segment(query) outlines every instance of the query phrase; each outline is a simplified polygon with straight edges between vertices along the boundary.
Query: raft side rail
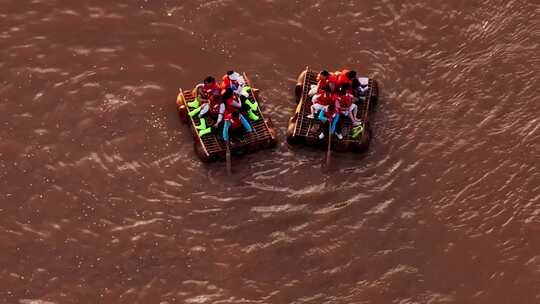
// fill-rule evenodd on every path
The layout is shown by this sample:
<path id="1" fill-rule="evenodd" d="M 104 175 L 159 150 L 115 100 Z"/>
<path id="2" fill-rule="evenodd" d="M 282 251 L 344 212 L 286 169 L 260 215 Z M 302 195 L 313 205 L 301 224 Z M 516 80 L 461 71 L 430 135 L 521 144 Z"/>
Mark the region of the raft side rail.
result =
<path id="1" fill-rule="evenodd" d="M 193 117 L 192 117 L 188 115 L 191 127 L 192 135 L 196 135 L 197 140 L 202 147 L 204 151 L 204 152 L 207 156 L 211 156 L 204 142 L 201 137 L 196 130 L 196 125 L 194 120 Z M 180 94 L 185 107 L 189 112 L 189 108 L 186 101 L 185 94 L 187 92 L 193 97 L 192 91 L 187 90 L 185 91 L 181 89 L 179 90 L 181 90 Z"/>
<path id="2" fill-rule="evenodd" d="M 293 132 L 293 136 L 296 136 L 297 134 L 297 130 L 299 121 L 301 114 L 304 101 L 305 97 L 305 88 L 307 71 L 309 70 L 309 66 L 306 66 L 305 70 L 302 72 L 300 73 L 304 73 L 305 72 L 304 78 L 302 86 L 302 95 L 299 101 L 295 112 L 296 114 L 296 118 L 294 126 L 295 126 Z"/>
<path id="3" fill-rule="evenodd" d="M 261 116 L 260 118 L 262 119 L 267 130 L 268 132 L 269 128 L 262 112 L 262 108 L 260 107 L 261 103 L 259 103 L 259 102 L 253 91 L 253 88 L 252 83 L 245 72 L 243 72 L 243 76 L 251 89 L 252 89 L 251 95 L 256 103 L 257 102 L 258 106 L 259 104 L 258 109 Z"/>
<path id="4" fill-rule="evenodd" d="M 363 116 L 362 118 L 365 123 L 366 124 L 367 124 L 369 119 L 369 115 L 370 105 L 373 93 L 373 79 L 369 78 L 369 85 L 368 83 L 369 90 L 369 94 L 367 94 L 365 103 L 364 104 L 364 111 Z"/>
<path id="5" fill-rule="evenodd" d="M 309 85 L 310 83 L 308 77 L 311 71 L 311 70 L 308 65 L 306 68 L 303 72 L 305 72 L 303 84 L 301 100 L 299 102 L 298 111 L 295 124 L 295 128 L 293 132 L 293 136 L 299 135 L 297 131 L 297 128 L 300 133 L 301 133 L 304 122 L 303 113 L 304 108 L 306 107 L 306 103 L 308 98 L 309 89 Z"/>
<path id="6" fill-rule="evenodd" d="M 304 88 L 304 100 L 301 107 L 302 111 L 300 117 L 300 124 L 297 129 L 301 136 L 308 137 L 310 136 L 310 131 L 316 119 L 310 119 L 306 117 L 310 111 L 310 109 L 312 102 L 309 101 L 309 92 L 311 88 L 311 85 L 317 85 L 317 77 L 314 71 L 310 69 L 306 70 Z"/>

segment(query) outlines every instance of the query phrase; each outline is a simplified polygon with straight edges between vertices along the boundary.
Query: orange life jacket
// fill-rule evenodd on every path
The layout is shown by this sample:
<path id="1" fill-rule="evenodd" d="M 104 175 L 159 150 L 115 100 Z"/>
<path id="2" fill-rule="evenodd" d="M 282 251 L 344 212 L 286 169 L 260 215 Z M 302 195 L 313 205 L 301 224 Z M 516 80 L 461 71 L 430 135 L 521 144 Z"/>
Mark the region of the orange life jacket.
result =
<path id="1" fill-rule="evenodd" d="M 222 92 L 228 88 L 232 88 L 234 92 L 237 89 L 238 85 L 239 85 L 237 81 L 234 81 L 229 78 L 229 75 L 225 74 L 222 78 L 222 81 L 221 86 Z"/>

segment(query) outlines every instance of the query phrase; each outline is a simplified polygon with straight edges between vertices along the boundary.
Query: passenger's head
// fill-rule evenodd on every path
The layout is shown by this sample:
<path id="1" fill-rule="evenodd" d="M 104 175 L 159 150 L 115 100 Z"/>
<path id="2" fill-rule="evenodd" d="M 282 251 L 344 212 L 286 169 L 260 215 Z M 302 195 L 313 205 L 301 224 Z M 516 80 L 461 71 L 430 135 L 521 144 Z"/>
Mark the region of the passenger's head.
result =
<path id="1" fill-rule="evenodd" d="M 351 80 L 356 78 L 357 75 L 356 71 L 352 70 L 350 71 L 348 71 L 345 75 L 347 78 Z"/>
<path id="2" fill-rule="evenodd" d="M 351 86 L 349 83 L 344 83 L 340 86 L 339 90 L 339 94 L 341 95 L 344 95 L 350 90 Z"/>
<path id="3" fill-rule="evenodd" d="M 327 70 L 323 70 L 320 72 L 320 76 L 326 78 L 330 76 L 330 74 Z"/>
<path id="4" fill-rule="evenodd" d="M 235 72 L 232 70 L 230 70 L 225 73 L 229 76 L 233 74 Z"/>
<path id="5" fill-rule="evenodd" d="M 240 80 L 241 76 L 239 73 L 235 72 L 231 73 L 233 74 L 228 75 L 229 79 L 233 82 L 237 82 L 236 83 Z"/>
<path id="6" fill-rule="evenodd" d="M 203 82 L 205 85 L 209 85 L 213 83 L 215 83 L 215 78 L 211 76 L 206 77 L 203 81 Z"/>

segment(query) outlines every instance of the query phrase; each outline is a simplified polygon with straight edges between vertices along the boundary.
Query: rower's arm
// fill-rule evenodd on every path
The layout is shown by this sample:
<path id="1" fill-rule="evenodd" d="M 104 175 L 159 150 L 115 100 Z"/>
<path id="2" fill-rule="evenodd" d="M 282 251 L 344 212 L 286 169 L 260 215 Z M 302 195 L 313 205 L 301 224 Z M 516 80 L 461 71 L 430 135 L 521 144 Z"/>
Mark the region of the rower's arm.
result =
<path id="1" fill-rule="evenodd" d="M 215 124 L 217 127 L 222 121 L 224 116 L 225 106 L 223 103 L 220 106 L 220 108 L 217 120 Z"/>

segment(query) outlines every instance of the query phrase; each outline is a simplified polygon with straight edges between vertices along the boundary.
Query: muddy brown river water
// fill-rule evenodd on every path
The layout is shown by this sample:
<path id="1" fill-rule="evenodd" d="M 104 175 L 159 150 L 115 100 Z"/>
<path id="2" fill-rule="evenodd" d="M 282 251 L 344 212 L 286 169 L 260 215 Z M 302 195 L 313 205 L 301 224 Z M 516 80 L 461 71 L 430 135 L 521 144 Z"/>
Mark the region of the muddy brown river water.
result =
<path id="1" fill-rule="evenodd" d="M 531 0 L 307 1 L 265 0 L 242 1 L 104 0 L 0 0 L 0 303 L 41 304 L 64 303 L 446 303 L 540 303 L 540 2 Z M 289 147 L 284 141 L 287 121 L 294 108 L 293 91 L 296 75 L 307 65 L 316 69 L 351 67 L 378 80 L 382 95 L 373 121 L 374 137 L 369 151 L 362 155 L 334 153 L 331 171 L 320 170 L 324 155 L 317 149 Z M 219 77 L 231 67 L 249 74 L 265 100 L 265 114 L 272 117 L 281 140 L 276 148 L 232 160 L 235 174 L 228 178 L 224 163 L 202 164 L 194 153 L 189 129 L 179 121 L 174 102 L 179 88 L 188 88 L 209 74 Z"/>

